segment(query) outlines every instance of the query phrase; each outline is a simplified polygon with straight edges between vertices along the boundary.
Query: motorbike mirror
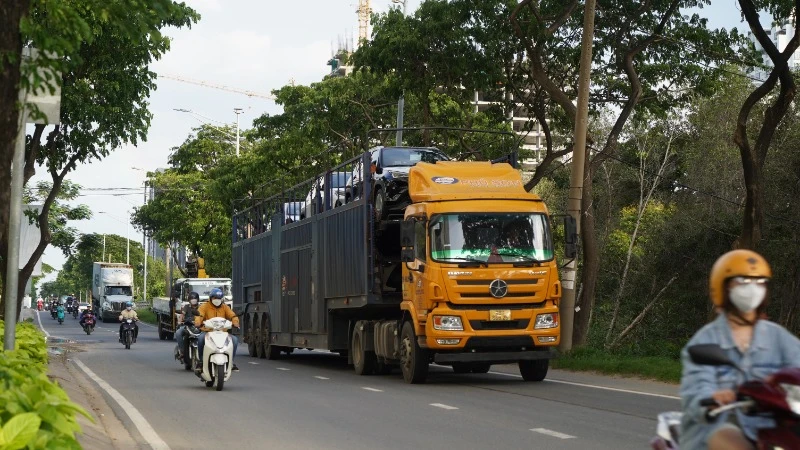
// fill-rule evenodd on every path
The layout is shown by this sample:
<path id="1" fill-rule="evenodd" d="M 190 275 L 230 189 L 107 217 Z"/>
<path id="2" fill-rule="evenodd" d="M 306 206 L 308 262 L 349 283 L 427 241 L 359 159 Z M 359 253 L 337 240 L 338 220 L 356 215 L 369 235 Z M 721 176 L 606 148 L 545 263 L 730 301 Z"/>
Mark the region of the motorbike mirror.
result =
<path id="1" fill-rule="evenodd" d="M 738 368 L 738 366 L 732 361 L 730 359 L 722 348 L 717 344 L 698 344 L 692 346 L 687 349 L 689 355 L 691 359 L 695 364 L 713 366 L 732 366 Z"/>

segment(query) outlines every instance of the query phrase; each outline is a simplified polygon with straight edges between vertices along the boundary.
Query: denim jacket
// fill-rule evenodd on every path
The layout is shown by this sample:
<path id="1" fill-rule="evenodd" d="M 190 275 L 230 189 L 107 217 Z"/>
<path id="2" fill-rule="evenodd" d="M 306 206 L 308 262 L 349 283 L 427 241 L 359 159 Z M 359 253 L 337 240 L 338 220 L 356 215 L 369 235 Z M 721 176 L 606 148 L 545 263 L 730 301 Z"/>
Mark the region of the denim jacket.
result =
<path id="1" fill-rule="evenodd" d="M 730 326 L 725 314 L 720 314 L 717 318 L 697 332 L 682 350 L 682 358 L 683 370 L 680 389 L 683 413 L 681 426 L 680 443 L 681 450 L 707 449 L 707 439 L 718 427 L 727 422 L 731 413 L 737 414 L 738 423 L 751 441 L 756 439 L 758 429 L 773 427 L 774 423 L 771 419 L 760 417 L 748 416 L 738 410 L 720 415 L 714 422 L 708 422 L 705 416 L 708 408 L 698 405 L 702 399 L 711 397 L 714 392 L 724 389 L 734 389 L 745 381 L 745 377 L 736 369 L 726 366 L 717 367 L 693 364 L 688 354 L 687 347 L 698 344 L 718 344 L 727 353 L 728 357 L 746 372 L 749 379 L 766 377 L 783 368 L 790 367 L 800 367 L 800 340 L 778 324 L 765 320 L 757 321 L 753 331 L 753 336 L 748 350 L 742 353 L 734 343 Z"/>

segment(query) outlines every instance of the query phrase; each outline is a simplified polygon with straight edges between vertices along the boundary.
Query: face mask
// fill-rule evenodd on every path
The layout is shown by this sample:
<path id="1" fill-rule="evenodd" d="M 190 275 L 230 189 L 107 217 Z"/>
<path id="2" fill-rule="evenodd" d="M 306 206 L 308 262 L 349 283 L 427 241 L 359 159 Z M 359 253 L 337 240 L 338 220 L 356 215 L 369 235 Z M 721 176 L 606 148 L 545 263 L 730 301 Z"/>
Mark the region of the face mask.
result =
<path id="1" fill-rule="evenodd" d="M 765 298 L 766 292 L 766 286 L 753 283 L 736 286 L 729 290 L 729 297 L 734 306 L 742 312 L 744 313 L 748 313 L 758 308 Z"/>
<path id="2" fill-rule="evenodd" d="M 192 306 L 196 306 L 197 304 L 198 303 L 196 299 L 192 299 L 191 301 L 190 299 L 190 303 Z"/>
<path id="3" fill-rule="evenodd" d="M 125 308 L 128 310 L 129 311 L 133 310 L 132 309 L 132 307 L 129 306 Z"/>
<path id="4" fill-rule="evenodd" d="M 212 304 L 217 307 L 221 306 L 222 302 L 222 299 L 214 299 L 210 301 L 212 302 Z"/>

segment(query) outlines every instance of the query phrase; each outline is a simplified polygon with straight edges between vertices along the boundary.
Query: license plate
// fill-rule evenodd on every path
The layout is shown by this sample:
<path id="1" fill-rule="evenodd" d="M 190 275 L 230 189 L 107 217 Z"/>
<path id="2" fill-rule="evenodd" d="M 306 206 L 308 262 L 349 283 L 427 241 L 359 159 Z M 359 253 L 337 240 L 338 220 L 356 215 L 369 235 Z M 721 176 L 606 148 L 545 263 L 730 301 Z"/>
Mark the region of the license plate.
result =
<path id="1" fill-rule="evenodd" d="M 511 320 L 511 310 L 489 310 L 489 321 L 506 321 Z"/>

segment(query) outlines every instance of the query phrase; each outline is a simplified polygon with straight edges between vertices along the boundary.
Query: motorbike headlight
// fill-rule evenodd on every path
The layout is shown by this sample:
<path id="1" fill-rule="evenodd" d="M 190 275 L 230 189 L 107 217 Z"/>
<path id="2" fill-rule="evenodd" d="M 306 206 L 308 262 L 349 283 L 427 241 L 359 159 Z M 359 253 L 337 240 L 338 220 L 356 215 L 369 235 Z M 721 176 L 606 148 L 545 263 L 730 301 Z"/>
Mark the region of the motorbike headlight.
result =
<path id="1" fill-rule="evenodd" d="M 434 330 L 455 331 L 463 331 L 463 324 L 460 316 L 434 316 L 433 318 Z"/>
<path id="2" fill-rule="evenodd" d="M 789 406 L 794 413 L 800 415 L 800 386 L 791 384 L 780 384 L 781 388 L 783 389 L 786 394 L 786 401 Z"/>

